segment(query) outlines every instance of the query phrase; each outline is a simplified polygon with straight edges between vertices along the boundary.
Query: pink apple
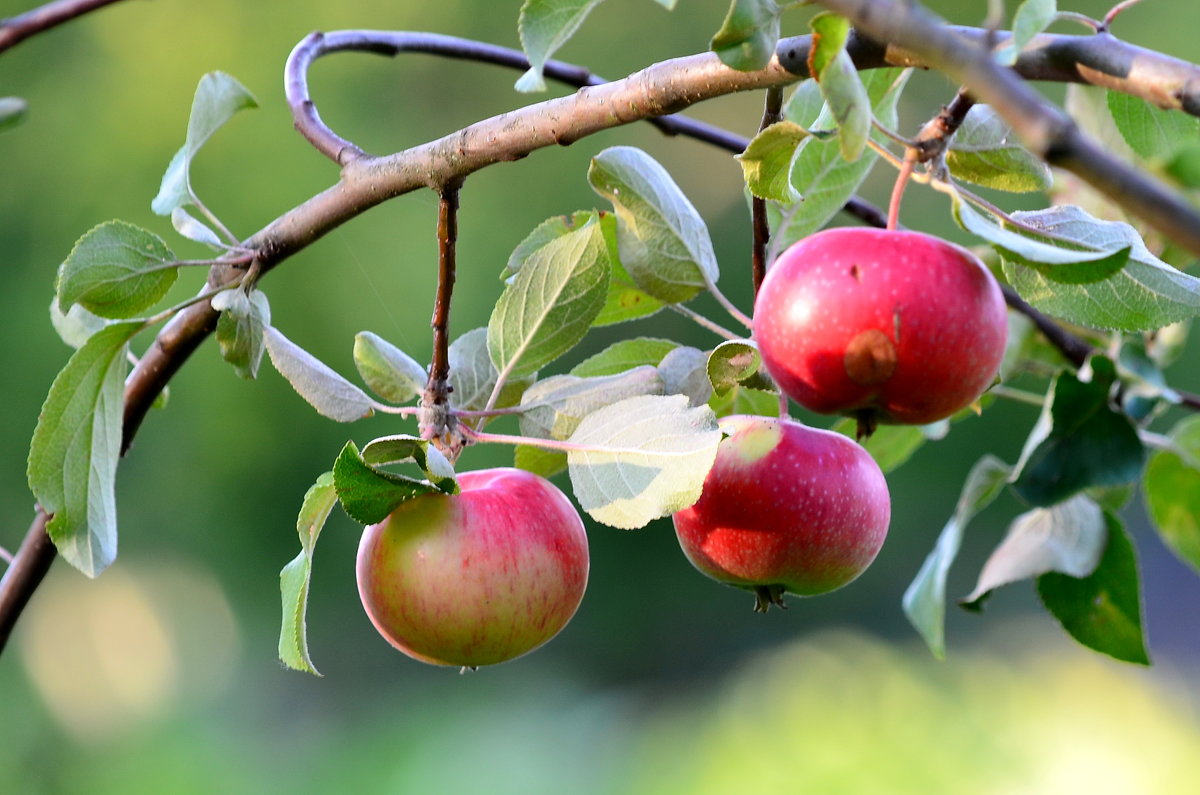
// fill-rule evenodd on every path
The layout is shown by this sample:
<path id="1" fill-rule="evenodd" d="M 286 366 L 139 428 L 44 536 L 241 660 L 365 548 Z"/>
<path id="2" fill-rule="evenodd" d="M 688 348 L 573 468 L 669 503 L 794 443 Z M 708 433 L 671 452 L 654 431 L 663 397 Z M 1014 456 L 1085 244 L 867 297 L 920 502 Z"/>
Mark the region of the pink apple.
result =
<path id="1" fill-rule="evenodd" d="M 789 420 L 747 416 L 732 416 L 721 419 L 720 428 L 730 436 L 721 441 L 714 465 L 704 481 L 701 497 L 694 505 L 673 515 L 677 537 L 686 556 L 699 571 L 721 582 L 754 591 L 758 598 L 756 609 L 765 611 L 770 603 L 783 606 L 781 594 L 816 595 L 837 589 L 858 577 L 875 558 L 886 537 L 890 516 L 890 499 L 884 475 L 865 449 L 846 437 Z"/>
<path id="2" fill-rule="evenodd" d="M 926 424 L 948 417 L 974 402 L 995 379 L 1005 348 L 1007 328 L 1005 301 L 994 277 L 969 251 L 922 233 L 856 227 L 828 229 L 797 242 L 781 255 L 768 272 L 756 299 L 753 326 L 765 367 L 784 393 L 813 412 L 857 415 L 870 429 L 876 421 L 905 424 Z"/>
<path id="3" fill-rule="evenodd" d="M 565 495 L 547 480 L 522 470 L 501 468 L 459 474 L 459 495 L 425 494 L 403 503 L 384 522 L 365 528 L 357 556 L 357 578 L 361 600 L 377 631 L 407 656 L 427 663 L 471 667 L 499 663 L 527 653 L 554 637 L 576 613 L 585 589 L 589 565 L 588 547 L 583 522 Z"/>

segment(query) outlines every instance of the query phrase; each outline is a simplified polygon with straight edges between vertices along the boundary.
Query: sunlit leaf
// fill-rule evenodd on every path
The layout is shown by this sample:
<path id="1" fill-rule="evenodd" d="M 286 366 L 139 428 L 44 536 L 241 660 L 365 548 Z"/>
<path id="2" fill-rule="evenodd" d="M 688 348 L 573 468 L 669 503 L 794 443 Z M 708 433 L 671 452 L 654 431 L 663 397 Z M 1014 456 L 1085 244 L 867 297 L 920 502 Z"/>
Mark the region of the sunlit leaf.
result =
<path id="1" fill-rule="evenodd" d="M 450 394 L 450 404 L 453 409 L 471 411 L 483 410 L 493 390 L 498 374 L 488 352 L 486 328 L 480 327 L 464 333 L 449 346 L 448 359 L 450 370 L 449 379 L 453 390 Z M 534 382 L 535 375 L 507 379 L 494 408 L 504 408 L 514 406 L 519 402 L 524 389 Z M 484 424 L 483 418 L 474 418 L 470 421 L 477 429 Z"/>
<path id="2" fill-rule="evenodd" d="M 677 347 L 678 343 L 666 339 L 643 337 L 635 337 L 616 342 L 599 352 L 581 362 L 571 369 L 570 374 L 580 376 L 590 376 L 613 375 L 641 365 L 650 365 L 657 366 L 664 356 Z"/>
<path id="3" fill-rule="evenodd" d="M 1046 29 L 1055 19 L 1057 12 L 1056 0 L 1025 0 L 1018 7 L 1013 19 L 1011 36 L 1002 46 L 997 49 L 994 56 L 999 64 L 1012 67 L 1020 53 L 1031 40 Z"/>
<path id="4" fill-rule="evenodd" d="M 871 102 L 859 73 L 845 49 L 850 30 L 849 22 L 844 17 L 827 12 L 816 15 L 810 22 L 813 36 L 809 57 L 810 72 L 817 81 L 828 108 L 838 127 L 838 138 L 841 155 L 846 162 L 853 162 L 861 156 L 871 131 Z"/>
<path id="5" fill-rule="evenodd" d="M 1156 329 L 1200 314 L 1200 280 L 1174 268 L 1149 252 L 1136 231 L 1128 224 L 1097 220 L 1078 207 L 1060 206 L 1041 211 L 1012 213 L 1014 219 L 1058 237 L 1081 242 L 1095 250 L 1116 251 L 1129 246 L 1129 259 L 1123 268 L 1109 278 L 1086 284 L 1064 284 L 1052 282 L 1044 273 L 1005 262 L 1004 273 L 1010 283 L 1025 300 L 1043 312 L 1068 321 L 1099 328 L 1135 331 Z"/>
<path id="6" fill-rule="evenodd" d="M 791 244 L 825 227 L 859 189 L 877 158 L 873 152 L 868 151 L 852 163 L 843 158 L 837 141 L 809 138 L 801 144 L 791 171 L 792 185 L 804 199 L 788 204 L 769 203 L 769 218 L 773 235 L 770 246 L 772 256 L 779 254 Z M 875 116 L 884 127 L 895 128 L 897 124 L 896 105 L 908 79 L 908 72 L 897 69 L 874 69 L 861 74 Z M 810 117 L 813 93 L 819 94 L 819 87 L 814 82 L 801 85 L 786 106 L 786 118 L 810 130 L 830 129 L 833 125 L 833 114 L 827 107 L 814 118 Z"/>
<path id="7" fill-rule="evenodd" d="M 741 385 L 760 390 L 771 390 L 774 385 L 762 369 L 762 360 L 756 344 L 751 340 L 728 340 L 718 345 L 708 356 L 706 371 L 713 388 L 717 393 L 722 394 L 736 386 Z"/>
<path id="8" fill-rule="evenodd" d="M 128 341 L 144 326 L 139 321 L 113 324 L 97 331 L 70 359 L 51 385 L 32 438 L 27 471 L 29 485 L 40 506 L 52 516 L 46 530 L 64 559 L 89 577 L 95 577 L 116 559 L 117 545 L 115 478 L 122 437 L 124 401 L 123 392 Z"/>
<path id="9" fill-rule="evenodd" d="M 955 178 L 987 187 L 1014 192 L 1045 191 L 1052 185 L 1052 173 L 1046 164 L 1023 146 L 1009 124 L 988 105 L 974 105 L 953 138 L 946 154 L 946 163 Z"/>
<path id="10" fill-rule="evenodd" d="M 798 202 L 802 197 L 792 184 L 791 173 L 802 142 L 810 136 L 810 132 L 792 121 L 783 120 L 775 123 L 763 129 L 755 136 L 742 154 L 735 156 L 742 166 L 745 183 L 753 196 L 785 203 Z"/>
<path id="11" fill-rule="evenodd" d="M 282 607 L 282 619 L 278 650 L 280 660 L 291 669 L 303 671 L 320 676 L 312 662 L 307 645 L 306 616 L 313 553 L 317 539 L 337 499 L 332 472 L 324 472 L 306 493 L 297 520 L 297 529 L 302 546 L 301 552 L 280 572 L 280 583 Z"/>
<path id="12" fill-rule="evenodd" d="M 1185 112 L 1154 107 L 1143 99 L 1116 91 L 1107 91 L 1107 102 L 1112 118 L 1125 141 L 1140 157 L 1149 160 L 1167 159 L 1183 148 L 1200 142 L 1200 119 Z"/>
<path id="13" fill-rule="evenodd" d="M 353 352 L 355 366 L 363 380 L 376 394 L 395 404 L 404 404 L 422 392 L 428 379 L 426 369 L 416 361 L 398 348 L 372 332 L 362 331 L 356 335 Z"/>
<path id="14" fill-rule="evenodd" d="M 1148 512 L 1159 535 L 1167 546 L 1182 560 L 1200 573 L 1200 417 L 1190 417 L 1181 421 L 1171 430 L 1170 439 L 1175 448 L 1156 451 L 1147 464 L 1143 484 Z"/>
<path id="15" fill-rule="evenodd" d="M 553 376 L 536 383 L 526 390 L 521 401 L 520 429 L 523 435 L 541 438 L 564 440 L 572 435 L 584 417 L 603 407 L 627 398 L 642 395 L 660 395 L 664 393 L 664 382 L 655 366 L 644 365 L 613 375 L 582 377 L 571 375 Z"/>
<path id="16" fill-rule="evenodd" d="M 588 14 L 602 0 L 525 0 L 521 8 L 518 26 L 521 42 L 531 67 L 515 84 L 516 91 L 533 92 L 544 91 L 546 87 L 542 74 L 545 63 L 578 29 Z"/>
<path id="17" fill-rule="evenodd" d="M 743 71 L 763 69 L 773 57 L 780 35 L 779 15 L 781 10 L 774 0 L 731 0 L 731 4 L 721 28 L 710 41 L 710 48 L 729 67 Z"/>
<path id="18" fill-rule="evenodd" d="M 74 302 L 103 317 L 129 318 L 148 308 L 161 299 L 175 282 L 178 272 L 173 253 L 157 235 L 130 223 L 114 220 L 99 225 L 82 236 L 60 268 L 56 288 L 60 307 L 65 313 Z"/>
<path id="19" fill-rule="evenodd" d="M 603 408 L 583 420 L 569 441 L 579 448 L 568 453 L 569 471 L 574 493 L 584 510 L 601 523 L 620 528 L 637 528 L 689 506 L 699 498 L 703 481 L 712 465 L 721 436 L 713 412 L 708 406 L 690 407 L 686 397 L 675 395 L 633 397 Z"/>
<path id="20" fill-rule="evenodd" d="M 199 82 L 192 104 L 185 142 L 172 159 L 163 177 L 159 192 L 151 204 L 152 210 L 159 215 L 170 215 L 174 209 L 193 202 L 189 172 L 192 158 L 214 133 L 242 109 L 257 107 L 257 101 L 236 79 L 226 73 L 215 71 L 204 75 Z"/>
<path id="21" fill-rule="evenodd" d="M 597 193 L 612 202 L 617 219 L 617 239 L 620 261 L 637 285 L 656 299 L 672 303 L 686 301 L 718 279 L 718 266 L 707 227 L 695 208 L 660 164 L 640 149 L 625 146 L 607 148 L 593 159 L 588 174 L 589 182 Z"/>

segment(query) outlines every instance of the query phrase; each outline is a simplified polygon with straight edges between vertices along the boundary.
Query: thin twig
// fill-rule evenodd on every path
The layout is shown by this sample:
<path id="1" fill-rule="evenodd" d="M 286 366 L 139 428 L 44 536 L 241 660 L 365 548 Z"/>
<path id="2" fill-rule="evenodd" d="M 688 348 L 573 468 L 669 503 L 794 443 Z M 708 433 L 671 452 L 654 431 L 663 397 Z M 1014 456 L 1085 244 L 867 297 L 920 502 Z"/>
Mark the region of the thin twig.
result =
<path id="1" fill-rule="evenodd" d="M 743 339 L 744 337 L 720 325 L 701 314 L 684 305 L 675 303 L 667 303 L 666 308 L 690 319 L 710 331 L 726 339 L 733 340 Z"/>
<path id="2" fill-rule="evenodd" d="M 449 322 L 453 289 L 456 278 L 456 253 L 460 183 L 454 182 L 440 189 L 437 230 L 438 246 L 438 281 L 431 325 L 433 332 L 433 346 L 429 378 L 421 400 L 420 431 L 422 438 L 433 439 L 454 459 L 453 445 L 445 444 L 452 420 L 449 414 Z"/>
<path id="3" fill-rule="evenodd" d="M 27 38 L 55 27 L 92 11 L 113 3 L 118 0 L 57 0 L 12 17 L 0 19 L 0 52 L 7 50 Z"/>
<path id="4" fill-rule="evenodd" d="M 1106 14 L 1101 22 L 1100 26 L 1097 30 L 1098 33 L 1106 32 L 1110 29 L 1112 24 L 1118 16 L 1129 8 L 1141 2 L 1141 0 L 1123 0 L 1110 9 Z"/>
<path id="5" fill-rule="evenodd" d="M 768 269 L 767 248 L 770 237 L 770 232 L 765 199 L 755 196 L 751 202 L 752 238 L 752 275 L 753 293 L 755 298 Z M 761 131 L 781 120 L 783 96 L 782 88 L 775 87 L 767 89 L 764 105 L 764 110 L 759 129 Z"/>
<path id="6" fill-rule="evenodd" d="M 1073 121 L 1013 72 L 998 65 L 987 50 L 959 35 L 918 4 L 891 0 L 819 0 L 822 5 L 850 19 L 859 31 L 880 40 L 906 48 L 967 88 L 976 98 L 989 104 L 1012 128 L 1025 146 L 1048 163 L 1070 171 L 1194 255 L 1200 256 L 1200 214 L 1184 197 L 1108 152 L 1082 133 Z"/>

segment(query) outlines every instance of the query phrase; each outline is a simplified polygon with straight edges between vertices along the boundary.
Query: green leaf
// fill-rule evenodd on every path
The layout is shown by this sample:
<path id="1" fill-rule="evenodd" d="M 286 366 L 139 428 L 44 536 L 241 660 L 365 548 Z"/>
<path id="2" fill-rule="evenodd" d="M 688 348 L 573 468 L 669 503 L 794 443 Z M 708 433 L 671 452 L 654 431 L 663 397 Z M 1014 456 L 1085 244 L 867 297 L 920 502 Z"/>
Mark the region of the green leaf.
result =
<path id="1" fill-rule="evenodd" d="M 130 223 L 114 220 L 99 225 L 82 236 L 60 268 L 56 288 L 60 308 L 65 312 L 76 302 L 97 315 L 110 318 L 129 318 L 148 308 L 161 299 L 175 282 L 179 270 L 173 255 L 159 236 Z"/>
<path id="2" fill-rule="evenodd" d="M 20 123 L 25 117 L 27 110 L 27 102 L 21 98 L 9 96 L 11 97 L 0 97 L 0 131 L 13 127 Z"/>
<path id="3" fill-rule="evenodd" d="M 1011 524 L 1005 538 L 985 563 L 973 592 L 963 600 L 963 607 L 977 609 L 990 592 L 1001 586 L 1052 572 L 1059 572 L 1076 577 L 1086 577 L 1095 570 L 1107 542 L 1107 531 L 1104 512 L 1094 501 L 1082 494 L 1048 508 L 1036 508 L 1017 517 Z"/>
<path id="4" fill-rule="evenodd" d="M 779 417 L 780 407 L 780 395 L 775 392 L 769 392 L 737 386 L 722 395 L 713 394 L 708 403 L 718 418 L 733 415 L 745 415 L 771 417 Z"/>
<path id="5" fill-rule="evenodd" d="M 480 327 L 464 333 L 449 346 L 448 359 L 450 370 L 449 380 L 454 390 L 450 394 L 450 404 L 452 408 L 467 411 L 478 411 L 484 408 L 496 382 L 498 373 L 488 353 L 487 341 L 488 329 Z M 534 374 L 526 377 L 507 379 L 494 408 L 505 408 L 517 405 L 523 392 L 535 379 Z M 470 422 L 477 430 L 486 424 L 486 418 L 472 418 Z"/>
<path id="6" fill-rule="evenodd" d="M 270 308 L 266 295 L 259 290 L 254 290 L 248 295 L 241 289 L 234 288 L 217 294 L 211 301 L 213 309 L 221 312 L 217 325 L 216 336 L 223 358 L 232 365 L 242 378 L 255 379 L 265 349 L 264 331 L 270 324 Z"/>
<path id="7" fill-rule="evenodd" d="M 520 11 L 518 27 L 522 45 L 531 66 L 514 85 L 517 91 L 526 93 L 544 91 L 546 87 L 542 74 L 546 62 L 576 31 L 590 12 L 602 0 L 525 0 Z"/>
<path id="8" fill-rule="evenodd" d="M 459 489 L 452 464 L 431 440 L 405 434 L 399 434 L 372 439 L 361 451 L 362 461 L 370 466 L 375 467 L 412 461 L 420 467 L 427 481 L 442 491 L 448 493 L 458 493 Z"/>
<path id="9" fill-rule="evenodd" d="M 1113 120 L 1126 143 L 1141 157 L 1147 160 L 1167 160 L 1182 148 L 1200 143 L 1200 119 L 1179 111 L 1156 108 L 1140 98 L 1115 91 L 1107 91 L 1107 103 Z"/>
<path id="10" fill-rule="evenodd" d="M 609 260 L 599 223 L 590 221 L 581 227 L 553 240 L 531 254 L 497 302 L 488 324 L 487 347 L 493 363 L 504 376 L 526 377 L 567 351 L 581 340 L 604 304 L 610 276 Z"/>
<path id="11" fill-rule="evenodd" d="M 880 425 L 871 435 L 860 443 L 872 456 L 885 474 L 899 468 L 930 438 L 921 426 Z M 857 436 L 858 422 L 852 418 L 842 418 L 829 429 L 853 439 Z"/>
<path id="12" fill-rule="evenodd" d="M 1162 170 L 1172 179 L 1184 187 L 1192 189 L 1200 188 L 1200 144 L 1193 143 L 1181 147 L 1170 156 L 1162 165 Z"/>
<path id="13" fill-rule="evenodd" d="M 1077 376 L 1067 372 L 1060 373 L 1051 385 L 1043 411 L 1025 444 L 1013 482 L 1014 491 L 1029 504 L 1044 506 L 1057 503 L 1083 489 L 1095 486 L 1114 486 L 1136 481 L 1142 470 L 1145 453 L 1136 429 L 1129 417 L 1110 406 L 1109 396 L 1116 377 L 1113 363 L 1104 357 L 1092 357 L 1088 368 Z"/>
<path id="14" fill-rule="evenodd" d="M 772 0 L 732 0 L 723 25 L 710 41 L 710 48 L 728 66 L 739 71 L 752 71 L 764 68 L 774 55 L 780 35 L 779 15 L 782 9 Z"/>
<path id="15" fill-rule="evenodd" d="M 871 102 L 859 73 L 845 49 L 850 30 L 849 21 L 836 14 L 825 12 L 817 15 L 810 21 L 813 37 L 809 57 L 810 72 L 817 81 L 831 115 L 837 122 L 841 155 L 846 162 L 853 162 L 861 156 L 871 132 Z"/>
<path id="16" fill-rule="evenodd" d="M 768 209 L 773 236 L 769 253 L 775 257 L 793 243 L 812 234 L 827 225 L 862 185 L 877 157 L 873 152 L 866 152 L 854 162 L 848 162 L 843 158 L 837 141 L 814 138 L 802 142 L 791 172 L 792 186 L 804 197 L 802 201 L 781 205 L 770 203 Z M 875 116 L 885 127 L 894 128 L 897 123 L 896 106 L 910 73 L 899 69 L 875 69 L 861 75 Z M 787 118 L 809 130 L 826 129 L 834 123 L 832 113 L 827 107 L 815 118 L 808 118 L 812 105 L 812 92 L 819 92 L 819 85 L 804 83 L 793 95 L 787 106 Z"/>
<path id="17" fill-rule="evenodd" d="M 1041 211 L 1012 213 L 1013 217 L 1024 224 L 1034 226 L 1060 238 L 1081 242 L 1096 250 L 1114 251 L 1130 246 L 1129 259 L 1123 269 L 1106 279 L 1086 284 L 1056 284 L 1041 272 L 1004 262 L 1004 272 L 1007 279 L 1026 301 L 1043 312 L 1071 322 L 1098 328 L 1137 331 L 1156 329 L 1200 314 L 1200 280 L 1177 270 L 1149 252 L 1136 231 L 1127 224 L 1097 220 L 1078 207 L 1064 206 Z"/>
<path id="18" fill-rule="evenodd" d="M 316 541 L 337 499 L 332 472 L 324 472 L 306 493 L 297 519 L 297 529 L 302 546 L 301 552 L 279 573 L 282 605 L 282 619 L 278 650 L 279 658 L 287 667 L 321 676 L 312 663 L 307 645 L 306 616 L 313 553 Z"/>
<path id="19" fill-rule="evenodd" d="M 1057 12 L 1056 0 L 1023 0 L 1014 15 L 1012 35 L 1002 46 L 997 49 L 994 56 L 1000 65 L 1009 66 L 1015 64 L 1020 53 L 1033 38 L 1044 31 L 1055 19 Z"/>
<path id="20" fill-rule="evenodd" d="M 70 346 L 77 349 L 83 346 L 92 335 L 113 322 L 88 311 L 78 304 L 72 304 L 66 313 L 62 311 L 56 296 L 50 303 L 50 315 L 52 324 L 62 340 Z"/>
<path id="21" fill-rule="evenodd" d="M 1148 513 L 1160 537 L 1176 556 L 1200 573 L 1200 417 L 1189 417 L 1178 423 L 1169 434 L 1175 449 L 1159 450 L 1150 458 L 1145 471 L 1143 486 Z"/>
<path id="22" fill-rule="evenodd" d="M 673 303 L 686 301 L 718 279 L 718 266 L 707 227 L 697 211 L 663 167 L 646 153 L 633 147 L 618 146 L 606 149 L 593 159 L 588 174 L 589 182 L 597 193 L 612 202 L 616 216 L 619 259 L 637 286 L 658 300 Z"/>
<path id="23" fill-rule="evenodd" d="M 952 139 L 946 155 L 946 162 L 953 176 L 959 179 L 986 187 L 1013 192 L 1045 191 L 1051 187 L 1053 180 L 1051 170 L 1044 162 L 1022 146 L 1012 127 L 988 105 L 975 105 L 968 113 L 962 125 Z"/>
<path id="24" fill-rule="evenodd" d="M 635 396 L 611 405 L 585 417 L 569 441 L 578 447 L 568 453 L 569 472 L 574 492 L 581 506 L 593 519 L 607 525 L 627 529 L 637 528 L 692 505 L 699 497 L 704 479 L 713 463 L 721 436 L 712 410 L 706 406 L 690 407 L 685 396 Z"/>
<path id="25" fill-rule="evenodd" d="M 1083 645 L 1123 661 L 1146 665 L 1150 663 L 1146 648 L 1141 616 L 1141 595 L 1135 548 L 1118 518 L 1106 512 L 1107 542 L 1098 565 L 1090 575 L 1080 578 L 1057 574 L 1045 574 L 1037 580 L 1038 593 L 1046 607 L 1061 623 L 1068 633 Z"/>
<path id="26" fill-rule="evenodd" d="M 945 594 L 948 572 L 958 553 L 967 524 L 999 495 L 1010 475 L 1010 468 L 994 456 L 986 455 L 972 467 L 967 477 L 953 515 L 942 531 L 933 549 L 927 557 L 918 573 L 905 592 L 902 603 L 905 614 L 925 640 L 935 657 L 945 659 L 944 627 L 946 598 Z"/>
<path id="27" fill-rule="evenodd" d="M 707 373 L 708 354 L 696 348 L 688 346 L 680 346 L 669 352 L 660 362 L 657 369 L 664 385 L 664 394 L 681 394 L 687 396 L 692 406 L 705 405 L 714 392 Z"/>
<path id="28" fill-rule="evenodd" d="M 753 196 L 785 203 L 797 202 L 802 198 L 791 182 L 791 172 L 800 150 L 800 144 L 810 136 L 810 132 L 794 122 L 785 120 L 770 125 L 759 132 L 750 142 L 744 152 L 735 157 L 741 164 L 746 185 Z"/>
<path id="29" fill-rule="evenodd" d="M 268 326 L 264 331 L 266 347 L 272 363 L 301 397 L 305 399 L 321 415 L 339 422 L 348 422 L 367 417 L 374 413 L 373 402 L 363 391 L 287 338 L 274 327 Z"/>
<path id="30" fill-rule="evenodd" d="M 606 348 L 581 362 L 571 369 L 570 374 L 585 377 L 617 374 L 641 365 L 657 366 L 670 351 L 678 347 L 678 343 L 666 339 L 645 337 L 637 337 L 616 342 Z"/>
<path id="31" fill-rule="evenodd" d="M 363 380 L 376 394 L 397 405 L 405 403 L 421 393 L 428 379 L 428 374 L 423 366 L 398 348 L 372 332 L 363 331 L 356 335 L 353 352 L 355 366 Z"/>
<path id="32" fill-rule="evenodd" d="M 40 506 L 52 516 L 46 530 L 64 559 L 89 577 L 95 577 L 115 559 L 117 548 L 115 478 L 122 437 L 124 400 L 123 392 L 128 341 L 144 326 L 140 321 L 113 324 L 96 332 L 70 359 L 51 386 L 33 434 L 27 467 L 28 483 Z"/>
<path id="33" fill-rule="evenodd" d="M 152 210 L 158 215 L 170 215 L 175 208 L 193 203 L 193 195 L 190 186 L 190 167 L 193 157 L 214 133 L 242 109 L 258 107 L 256 100 L 236 79 L 225 73 L 216 71 L 204 75 L 197 86 L 190 114 L 185 142 L 172 159 L 163 177 L 159 192 L 151 204 Z"/>
<path id="34" fill-rule="evenodd" d="M 507 280 L 520 270 L 529 256 L 549 243 L 585 225 L 589 220 L 597 219 L 600 224 L 609 257 L 611 276 L 604 305 L 592 323 L 593 327 L 609 325 L 651 315 L 662 309 L 662 303 L 638 288 L 620 262 L 616 239 L 616 220 L 612 213 L 592 211 L 580 212 L 567 216 L 556 216 L 545 221 L 533 230 L 515 249 L 509 259 L 502 276 Z"/>
<path id="35" fill-rule="evenodd" d="M 640 366 L 616 375 L 585 377 L 570 375 L 553 376 L 536 383 L 526 390 L 521 401 L 520 427 L 522 435 L 546 439 L 565 440 L 572 435 L 584 417 L 603 407 L 627 398 L 642 395 L 664 395 L 664 382 L 654 366 Z"/>
<path id="36" fill-rule="evenodd" d="M 736 386 L 741 385 L 760 390 L 772 390 L 774 386 L 770 379 L 762 370 L 762 359 L 756 344 L 751 340 L 728 340 L 718 345 L 709 355 L 706 364 L 706 372 L 714 391 L 719 394 L 723 394 Z"/>
<path id="37" fill-rule="evenodd" d="M 985 240 L 995 248 L 1006 264 L 1014 262 L 1029 268 L 1055 282 L 1074 285 L 1102 281 L 1120 272 L 1130 258 L 1132 243 L 1120 244 L 1127 239 L 1123 236 L 1113 236 L 1114 228 L 1094 219 L 1095 227 L 1089 227 L 1082 217 L 1087 215 L 1078 208 L 1069 208 L 1081 215 L 1079 223 L 1068 228 L 1074 235 L 1064 236 L 1053 242 L 1035 239 L 1023 230 L 1015 231 L 988 220 L 955 193 L 953 200 L 953 211 L 956 219 L 963 228 Z M 1033 215 L 1032 220 L 1021 220 L 1028 226 L 1041 229 L 1042 215 Z M 1052 212 L 1060 212 L 1068 208 L 1055 207 Z"/>
<path id="38" fill-rule="evenodd" d="M 567 453 L 556 450 L 550 450 L 529 445 L 518 445 L 514 451 L 514 466 L 541 476 L 548 478 L 567 469 Z"/>
<path id="39" fill-rule="evenodd" d="M 441 492 L 439 488 L 429 482 L 386 471 L 366 463 L 353 442 L 348 442 L 335 461 L 333 472 L 338 498 L 347 514 L 362 524 L 372 524 L 380 522 L 405 501 L 422 494 Z"/>

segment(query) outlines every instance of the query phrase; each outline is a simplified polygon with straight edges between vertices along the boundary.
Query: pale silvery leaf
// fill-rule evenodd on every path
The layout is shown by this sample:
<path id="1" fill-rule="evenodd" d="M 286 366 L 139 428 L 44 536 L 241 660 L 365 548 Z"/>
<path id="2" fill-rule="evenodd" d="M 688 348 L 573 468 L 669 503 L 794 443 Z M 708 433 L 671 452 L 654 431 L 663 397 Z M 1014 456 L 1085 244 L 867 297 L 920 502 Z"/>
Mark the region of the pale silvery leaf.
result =
<path id="1" fill-rule="evenodd" d="M 569 471 L 574 493 L 584 510 L 599 522 L 619 528 L 637 528 L 687 507 L 699 499 L 703 482 L 714 461 L 721 436 L 713 411 L 707 406 L 691 407 L 683 395 L 632 397 L 601 409 L 584 419 L 569 440 L 577 449 L 568 452 Z"/>
<path id="2" fill-rule="evenodd" d="M 714 390 L 707 374 L 708 354 L 696 348 L 688 346 L 680 346 L 667 353 L 660 362 L 657 368 L 664 385 L 664 394 L 682 394 L 688 397 L 691 405 L 698 406 L 707 403 Z"/>
<path id="3" fill-rule="evenodd" d="M 594 158 L 588 172 L 589 182 L 597 193 L 612 202 L 617 221 L 617 241 L 621 263 L 637 285 L 655 298 L 670 303 L 684 302 L 718 280 L 718 265 L 708 230 L 698 212 L 660 164 L 643 151 L 629 146 L 607 148 Z"/>
<path id="4" fill-rule="evenodd" d="M 975 589 L 963 602 L 970 604 L 977 603 L 997 587 L 1054 571 L 1079 578 L 1088 576 L 1095 569 L 1107 542 L 1107 527 L 1103 511 L 1094 501 L 1084 495 L 1078 495 L 1049 508 L 1036 508 L 1017 517 L 1013 522 L 1005 539 L 993 552 L 981 571 Z"/>
<path id="5" fill-rule="evenodd" d="M 303 398 L 323 416 L 341 422 L 348 422 L 370 416 L 374 412 L 372 401 L 364 392 L 300 347 L 288 339 L 274 327 L 267 327 L 265 331 L 266 347 L 273 365 Z"/>
<path id="6" fill-rule="evenodd" d="M 450 370 L 449 380 L 453 390 L 450 394 L 450 405 L 456 409 L 474 411 L 483 410 L 495 385 L 498 373 L 488 353 L 487 341 L 488 333 L 486 328 L 480 327 L 464 333 L 449 346 L 448 359 Z M 504 408 L 514 406 L 519 403 L 522 393 L 535 380 L 535 375 L 507 379 L 494 408 Z M 483 417 L 475 421 L 482 425 Z"/>
<path id="7" fill-rule="evenodd" d="M 952 139 L 946 155 L 946 162 L 952 173 L 957 178 L 988 187 L 1015 192 L 1043 191 L 1049 189 L 1053 181 L 1051 170 L 1042 160 L 1023 147 L 1009 124 L 988 105 L 975 105 L 968 113 L 963 123 Z"/>
<path id="8" fill-rule="evenodd" d="M 661 395 L 664 391 L 664 385 L 657 369 L 651 366 L 641 366 L 616 375 L 589 377 L 569 375 L 554 376 L 538 382 L 525 391 L 521 403 L 520 429 L 523 435 L 541 438 L 564 440 L 570 437 L 584 417 L 603 407 L 627 398 L 642 395 Z"/>

